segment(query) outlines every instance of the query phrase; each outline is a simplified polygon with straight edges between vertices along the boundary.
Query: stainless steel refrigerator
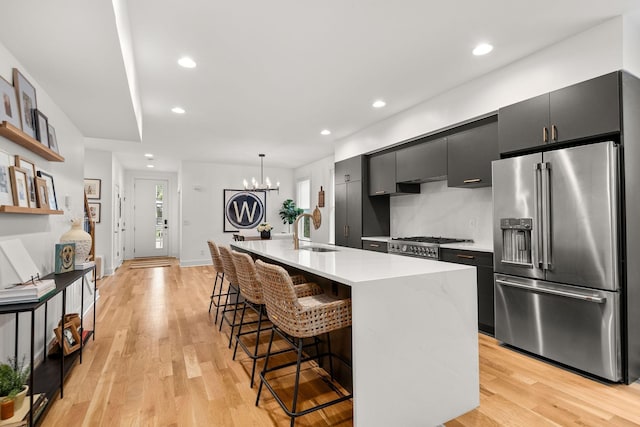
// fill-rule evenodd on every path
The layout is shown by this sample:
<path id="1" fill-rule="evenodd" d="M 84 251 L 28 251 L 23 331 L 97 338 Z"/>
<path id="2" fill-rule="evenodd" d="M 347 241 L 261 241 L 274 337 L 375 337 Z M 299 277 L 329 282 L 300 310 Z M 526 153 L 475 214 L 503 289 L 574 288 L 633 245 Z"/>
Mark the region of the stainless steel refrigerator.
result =
<path id="1" fill-rule="evenodd" d="M 622 380 L 621 355 L 620 277 L 619 180 L 619 155 L 617 145 L 611 141 L 493 161 L 492 165 L 494 214 L 495 336 L 500 341 L 594 375 L 614 381 Z"/>

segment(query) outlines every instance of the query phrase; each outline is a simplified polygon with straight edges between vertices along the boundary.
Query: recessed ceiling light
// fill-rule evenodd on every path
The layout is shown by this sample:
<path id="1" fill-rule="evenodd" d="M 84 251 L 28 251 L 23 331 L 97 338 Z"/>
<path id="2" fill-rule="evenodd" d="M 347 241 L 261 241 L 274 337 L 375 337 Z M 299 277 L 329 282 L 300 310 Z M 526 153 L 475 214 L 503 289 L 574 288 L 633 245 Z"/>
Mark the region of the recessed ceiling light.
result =
<path id="1" fill-rule="evenodd" d="M 147 168 L 154 168 L 154 165 L 152 164 L 147 164 Z"/>
<path id="2" fill-rule="evenodd" d="M 493 46 L 489 44 L 485 43 L 481 43 L 474 48 L 472 52 L 474 56 L 481 56 L 489 53 L 493 50 Z"/>
<path id="3" fill-rule="evenodd" d="M 371 105 L 375 108 L 381 108 L 386 106 L 386 102 L 382 100 L 377 100 Z"/>
<path id="4" fill-rule="evenodd" d="M 325 129 L 320 132 L 322 136 L 323 135 L 330 135 L 331 133 L 331 131 L 327 129 Z"/>
<path id="5" fill-rule="evenodd" d="M 153 158 L 153 154 L 149 153 L 144 154 L 144 156 L 148 158 Z"/>
<path id="6" fill-rule="evenodd" d="M 179 59 L 178 62 L 179 65 L 185 68 L 195 68 L 197 64 L 196 63 L 192 58 L 186 56 Z"/>
<path id="7" fill-rule="evenodd" d="M 173 108 L 172 107 L 171 111 L 177 114 L 184 114 L 185 112 L 186 111 L 182 108 L 177 106 Z"/>

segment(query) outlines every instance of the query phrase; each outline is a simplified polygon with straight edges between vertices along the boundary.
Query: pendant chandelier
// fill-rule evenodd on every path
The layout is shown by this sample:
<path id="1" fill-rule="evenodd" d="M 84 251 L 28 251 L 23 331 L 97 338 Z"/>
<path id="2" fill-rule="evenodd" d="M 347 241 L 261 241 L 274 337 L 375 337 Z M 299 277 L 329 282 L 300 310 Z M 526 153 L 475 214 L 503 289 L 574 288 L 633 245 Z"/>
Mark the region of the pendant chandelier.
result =
<path id="1" fill-rule="evenodd" d="M 278 181 L 273 188 L 269 177 L 264 178 L 264 168 L 263 163 L 265 154 L 259 154 L 260 160 L 260 182 L 256 181 L 255 177 L 252 177 L 250 185 L 245 178 L 243 181 L 244 189 L 247 191 L 279 191 L 279 187 L 280 183 Z"/>

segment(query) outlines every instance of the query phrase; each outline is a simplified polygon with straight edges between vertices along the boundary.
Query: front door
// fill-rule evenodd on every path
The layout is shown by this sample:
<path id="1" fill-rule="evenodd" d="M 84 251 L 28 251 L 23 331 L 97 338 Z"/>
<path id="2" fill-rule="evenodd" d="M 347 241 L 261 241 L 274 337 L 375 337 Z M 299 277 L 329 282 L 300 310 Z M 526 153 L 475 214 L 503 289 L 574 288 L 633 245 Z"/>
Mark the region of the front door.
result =
<path id="1" fill-rule="evenodd" d="M 168 184 L 167 180 L 136 179 L 134 185 L 134 257 L 168 256 L 167 234 L 168 222 L 167 216 L 168 206 L 167 196 Z"/>

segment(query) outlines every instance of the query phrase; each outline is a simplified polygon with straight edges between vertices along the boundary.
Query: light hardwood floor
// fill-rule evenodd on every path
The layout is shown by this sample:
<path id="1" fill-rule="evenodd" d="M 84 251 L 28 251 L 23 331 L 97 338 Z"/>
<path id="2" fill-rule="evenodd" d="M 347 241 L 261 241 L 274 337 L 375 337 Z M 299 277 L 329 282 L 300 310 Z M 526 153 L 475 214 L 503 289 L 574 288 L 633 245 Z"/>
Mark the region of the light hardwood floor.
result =
<path id="1" fill-rule="evenodd" d="M 218 331 L 208 313 L 208 300 L 214 276 L 213 267 L 181 268 L 175 264 L 164 268 L 128 269 L 125 263 L 114 275 L 99 282 L 100 298 L 98 302 L 96 339 L 85 348 L 84 363 L 76 366 L 65 384 L 64 399 L 56 399 L 44 421 L 43 426 L 218 426 L 231 427 L 288 425 L 289 420 L 268 392 L 264 391 L 258 408 L 255 404 L 256 388 L 249 388 L 250 360 L 240 350 L 236 361 L 231 361 L 232 351 L 227 348 L 228 328 Z M 471 426 L 542 426 L 546 425 L 615 426 L 640 425 L 640 384 L 630 386 L 601 384 L 502 347 L 492 338 L 479 334 L 481 401 L 479 408 L 447 423 L 448 427 Z M 352 404 L 346 402 L 297 419 L 297 426 L 352 426 Z M 309 368 L 303 376 L 307 381 L 302 391 L 307 394 L 324 396 L 325 384 Z M 282 382 L 284 391 L 291 391 L 286 385 L 291 376 Z"/>

